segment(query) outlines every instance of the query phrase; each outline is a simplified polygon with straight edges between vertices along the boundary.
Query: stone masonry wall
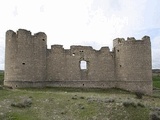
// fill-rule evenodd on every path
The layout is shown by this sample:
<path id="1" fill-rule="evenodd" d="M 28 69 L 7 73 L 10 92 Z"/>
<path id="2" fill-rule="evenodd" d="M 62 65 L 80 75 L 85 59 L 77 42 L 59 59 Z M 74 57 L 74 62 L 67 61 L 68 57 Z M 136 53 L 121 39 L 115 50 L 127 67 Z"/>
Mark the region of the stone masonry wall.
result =
<path id="1" fill-rule="evenodd" d="M 145 36 L 140 40 L 136 40 L 133 37 L 126 40 L 123 38 L 118 38 L 113 41 L 113 49 L 111 52 L 108 47 L 103 47 L 99 50 L 95 50 L 90 46 L 71 46 L 70 49 L 64 49 L 62 45 L 52 45 L 51 49 L 47 49 L 47 36 L 42 32 L 37 33 L 32 36 L 31 32 L 23 29 L 19 29 L 16 34 L 13 30 L 8 30 L 6 33 L 6 39 L 5 62 L 5 76 L 4 85 L 15 88 L 16 87 L 20 88 L 23 87 L 43 87 L 47 86 L 54 87 L 71 87 L 106 88 L 113 88 L 113 87 L 125 89 L 131 91 L 139 91 L 143 92 L 147 94 L 152 94 L 152 84 L 151 45 L 149 36 Z M 86 63 L 86 69 L 82 68 L 81 64 L 82 62 Z"/>
<path id="2" fill-rule="evenodd" d="M 81 80 L 100 81 L 113 81 L 115 80 L 114 61 L 114 57 L 112 52 L 110 52 L 108 47 L 101 48 L 101 50 L 97 51 L 92 48 L 93 47 L 81 46 L 71 46 L 71 48 L 70 50 L 66 50 L 60 45 L 55 45 L 51 47 L 51 50 L 48 50 L 47 61 L 47 80 L 51 81 L 64 80 L 76 80 L 74 81 Z M 86 61 L 87 65 L 87 69 L 85 70 L 81 70 L 80 66 L 80 62 L 82 61 Z"/>

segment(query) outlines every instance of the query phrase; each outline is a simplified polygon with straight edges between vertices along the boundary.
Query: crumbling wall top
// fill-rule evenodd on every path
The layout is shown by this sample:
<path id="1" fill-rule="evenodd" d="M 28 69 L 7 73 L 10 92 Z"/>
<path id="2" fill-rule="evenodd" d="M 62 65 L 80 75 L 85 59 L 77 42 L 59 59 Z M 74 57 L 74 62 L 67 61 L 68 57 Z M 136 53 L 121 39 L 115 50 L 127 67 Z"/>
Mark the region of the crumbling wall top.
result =
<path id="1" fill-rule="evenodd" d="M 12 30 L 8 30 L 6 33 L 10 34 L 11 33 L 17 34 Z"/>
<path id="2" fill-rule="evenodd" d="M 56 49 L 57 48 L 64 49 L 63 46 L 64 45 L 53 44 L 55 45 L 51 45 L 51 49 Z"/>
<path id="3" fill-rule="evenodd" d="M 108 51 L 109 52 L 110 51 L 109 47 L 101 47 L 100 51 Z"/>
<path id="4" fill-rule="evenodd" d="M 20 35 L 31 35 L 31 32 L 27 30 L 23 29 L 18 29 L 17 33 L 18 37 Z"/>
<path id="5" fill-rule="evenodd" d="M 8 30 L 6 33 L 6 35 L 11 34 L 16 34 L 17 36 L 22 35 L 20 36 L 24 35 L 28 36 L 27 35 L 31 36 L 32 33 L 29 31 L 25 29 L 19 29 L 17 30 L 19 31 L 15 32 L 12 30 Z M 40 36 L 43 37 L 47 37 L 47 35 L 43 32 L 39 32 L 37 33 L 36 33 L 32 36 L 36 37 Z"/>
<path id="6" fill-rule="evenodd" d="M 143 40 L 147 40 L 150 41 L 150 37 L 149 36 L 145 36 L 141 39 Z"/>
<path id="7" fill-rule="evenodd" d="M 74 45 L 70 46 L 70 49 L 78 49 L 76 50 L 83 49 L 88 49 L 92 50 L 94 49 L 90 46 L 85 46 L 77 45 Z"/>
<path id="8" fill-rule="evenodd" d="M 6 33 L 6 38 L 10 37 L 9 38 L 10 41 L 11 39 L 15 34 L 16 36 L 16 33 L 12 30 L 8 30 Z"/>
<path id="9" fill-rule="evenodd" d="M 127 37 L 127 41 L 134 41 L 137 40 L 133 37 Z"/>
<path id="10" fill-rule="evenodd" d="M 113 47 L 116 47 L 117 45 L 130 44 L 135 43 L 133 44 L 138 43 L 136 44 L 143 43 L 150 43 L 150 37 L 148 36 L 144 36 L 141 40 L 137 40 L 133 37 L 127 37 L 127 40 L 126 40 L 123 38 L 117 38 L 113 40 Z"/>
<path id="11" fill-rule="evenodd" d="M 43 32 L 39 32 L 34 34 L 35 37 L 39 36 L 44 37 L 44 36 L 47 37 L 47 35 Z"/>

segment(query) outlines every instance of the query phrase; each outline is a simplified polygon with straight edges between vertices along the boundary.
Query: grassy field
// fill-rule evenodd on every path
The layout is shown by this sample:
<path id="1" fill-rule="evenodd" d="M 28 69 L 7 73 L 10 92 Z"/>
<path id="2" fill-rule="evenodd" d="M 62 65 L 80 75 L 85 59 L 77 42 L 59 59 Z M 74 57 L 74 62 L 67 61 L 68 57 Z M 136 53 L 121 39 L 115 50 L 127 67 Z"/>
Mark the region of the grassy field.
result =
<path id="1" fill-rule="evenodd" d="M 160 88 L 160 76 L 153 76 L 153 86 L 157 88 Z"/>
<path id="2" fill-rule="evenodd" d="M 0 120 L 149 120 L 149 114 L 153 108 L 158 107 L 160 108 L 160 98 L 156 97 L 145 96 L 141 99 L 137 99 L 134 94 L 124 91 L 117 89 L 111 89 L 107 90 L 99 89 L 85 89 L 63 88 L 47 88 L 43 89 L 22 89 L 8 90 L 6 89 L 0 90 Z M 28 106 L 26 105 L 27 101 L 30 102 Z M 124 105 L 126 102 L 128 106 Z"/>
<path id="3" fill-rule="evenodd" d="M 157 108 L 160 112 L 160 90 L 154 91 L 154 96 L 145 96 L 141 99 L 136 98 L 135 94 L 117 89 L 110 89 L 106 90 L 102 89 L 89 89 L 59 88 L 55 88 L 33 89 L 30 88 L 26 89 L 4 89 L 0 88 L 0 120 L 149 120 L 150 114 L 160 114 L 156 112 Z M 160 87 L 160 77 L 156 76 L 157 77 L 153 77 L 153 83 L 154 87 Z M 0 84 L 4 83 L 3 82 L 3 73 L 0 73 Z"/>
<path id="4" fill-rule="evenodd" d="M 3 83 L 4 77 L 4 72 L 0 72 L 0 85 L 4 84 Z"/>

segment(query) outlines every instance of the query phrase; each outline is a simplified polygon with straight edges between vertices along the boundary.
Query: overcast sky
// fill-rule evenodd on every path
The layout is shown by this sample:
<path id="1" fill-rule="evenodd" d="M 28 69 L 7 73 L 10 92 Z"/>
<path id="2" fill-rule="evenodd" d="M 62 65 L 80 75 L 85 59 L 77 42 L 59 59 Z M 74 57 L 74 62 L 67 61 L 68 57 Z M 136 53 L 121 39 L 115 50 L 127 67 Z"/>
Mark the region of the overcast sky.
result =
<path id="1" fill-rule="evenodd" d="M 68 48 L 72 45 L 89 45 L 98 50 L 103 46 L 109 46 L 112 51 L 112 45 L 113 39 L 119 37 L 121 38 L 134 37 L 137 39 L 141 39 L 145 35 L 151 36 L 152 52 L 152 68 L 160 68 L 160 0 L 0 0 L 0 69 L 4 69 L 4 63 L 5 41 L 5 32 L 10 29 L 16 31 L 20 28 L 30 30 L 33 34 L 41 31 L 47 34 L 48 49 L 53 44 L 60 44 L 64 45 L 64 48 Z"/>

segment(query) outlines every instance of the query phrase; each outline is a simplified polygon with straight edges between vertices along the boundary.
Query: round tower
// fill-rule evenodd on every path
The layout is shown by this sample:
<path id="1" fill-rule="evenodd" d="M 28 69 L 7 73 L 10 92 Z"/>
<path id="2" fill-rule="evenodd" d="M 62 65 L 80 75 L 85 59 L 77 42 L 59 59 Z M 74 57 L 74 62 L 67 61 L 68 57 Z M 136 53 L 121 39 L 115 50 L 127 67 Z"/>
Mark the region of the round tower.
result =
<path id="1" fill-rule="evenodd" d="M 32 36 L 30 31 L 25 30 L 23 29 L 19 29 L 17 32 L 17 34 L 14 32 L 10 30 L 6 32 L 6 39 L 5 58 L 5 72 L 4 85 L 15 88 L 14 87 L 32 87 L 39 85 L 34 81 L 44 81 L 45 79 L 45 72 L 44 72 L 46 69 L 46 36 L 44 33 L 40 33 L 36 35 Z"/>
<path id="2" fill-rule="evenodd" d="M 147 36 L 145 36 L 141 39 L 143 40 L 137 40 L 134 38 L 133 37 L 129 38 L 128 37 L 126 41 L 124 40 L 115 40 L 114 50 L 116 57 L 115 61 L 116 65 L 116 72 L 118 84 L 117 85 L 118 87 L 126 89 L 133 91 L 138 91 L 143 92 L 149 94 L 151 94 L 152 90 L 152 76 L 151 53 L 151 47 L 150 38 Z"/>
<path id="3" fill-rule="evenodd" d="M 17 52 L 18 48 L 17 41 L 17 36 L 15 32 L 11 30 L 8 30 L 6 33 L 6 40 L 5 55 L 5 70 L 4 81 L 4 85 L 9 85 L 10 87 L 10 84 L 7 84 L 6 81 L 11 81 L 17 79 L 16 76 L 15 70 L 17 61 L 16 59 L 17 57 Z"/>

